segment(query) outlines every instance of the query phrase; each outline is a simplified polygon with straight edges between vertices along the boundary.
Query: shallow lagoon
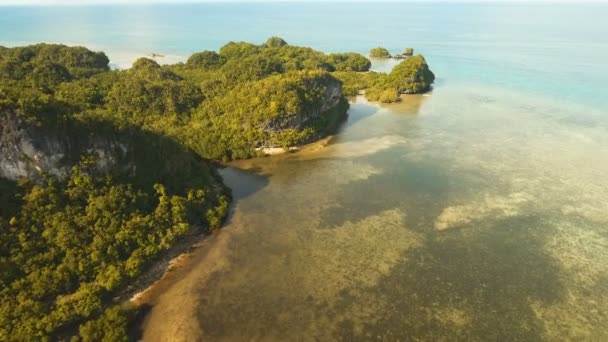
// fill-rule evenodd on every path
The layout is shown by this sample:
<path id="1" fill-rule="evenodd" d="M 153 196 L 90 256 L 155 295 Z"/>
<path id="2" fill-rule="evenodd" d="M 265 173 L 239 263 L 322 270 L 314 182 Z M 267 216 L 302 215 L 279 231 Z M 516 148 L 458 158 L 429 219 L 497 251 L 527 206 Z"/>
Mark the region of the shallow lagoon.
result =
<path id="1" fill-rule="evenodd" d="M 145 326 L 145 340 L 196 340 L 200 338 L 282 340 L 348 340 L 359 339 L 402 340 L 543 340 L 568 339 L 601 340 L 608 338 L 608 187 L 608 136 L 605 116 L 591 109 L 486 87 L 482 89 L 463 84 L 437 88 L 427 96 L 408 96 L 402 104 L 382 106 L 353 98 L 348 120 L 336 137 L 296 153 L 233 163 L 222 172 L 227 183 L 235 189 L 236 199 L 228 225 L 194 252 L 190 264 L 174 272 L 154 304 Z"/>

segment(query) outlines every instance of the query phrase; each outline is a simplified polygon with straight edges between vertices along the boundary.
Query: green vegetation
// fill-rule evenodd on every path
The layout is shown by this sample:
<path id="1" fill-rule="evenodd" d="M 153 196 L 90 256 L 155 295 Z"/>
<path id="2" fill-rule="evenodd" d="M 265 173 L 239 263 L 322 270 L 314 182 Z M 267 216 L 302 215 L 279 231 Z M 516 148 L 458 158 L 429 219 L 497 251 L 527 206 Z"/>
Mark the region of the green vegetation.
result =
<path id="1" fill-rule="evenodd" d="M 0 95 L 12 100 L 12 107 L 30 120 L 43 124 L 55 124 L 60 117 L 81 120 L 104 120 L 120 127 L 134 126 L 149 132 L 172 138 L 204 158 L 225 160 L 255 156 L 258 147 L 301 143 L 320 133 L 322 129 L 305 127 L 305 120 L 321 114 L 318 109 L 327 107 L 328 102 L 336 106 L 339 99 L 332 98 L 336 93 L 340 96 L 340 83 L 330 73 L 336 71 L 369 71 L 370 61 L 359 53 L 327 54 L 308 48 L 287 45 L 281 38 L 272 37 L 263 45 L 240 42 L 231 42 L 222 47 L 219 52 L 205 51 L 193 54 L 186 63 L 166 66 L 161 66 L 151 59 L 139 58 L 130 70 L 108 71 L 106 55 L 91 52 L 85 49 L 43 44 L 29 47 L 5 49 L 0 52 Z M 61 61 L 65 64 L 49 64 L 48 60 Z M 295 127 L 288 127 L 279 122 L 293 123 Z M 60 50 L 68 57 L 62 57 Z"/>
<path id="2" fill-rule="evenodd" d="M 329 60 L 332 65 L 334 65 L 335 71 L 369 71 L 372 63 L 368 59 L 361 55 L 357 53 L 337 53 L 329 55 Z"/>
<path id="3" fill-rule="evenodd" d="M 418 93 L 427 90 L 434 81 L 435 80 L 435 76 L 429 68 L 424 57 L 419 55 L 408 58 L 396 66 L 394 68 L 389 75 L 389 83 L 396 88 L 399 93 Z"/>
<path id="4" fill-rule="evenodd" d="M 214 51 L 205 51 L 201 52 L 195 53 L 189 57 L 186 63 L 189 67 L 205 69 L 215 69 L 220 67 L 224 64 L 225 60 L 218 53 Z"/>
<path id="5" fill-rule="evenodd" d="M 153 259 L 187 235 L 218 228 L 227 213 L 230 202 L 213 168 L 201 158 L 228 159 L 254 156 L 256 146 L 288 146 L 310 140 L 324 133 L 344 115 L 347 105 L 341 100 L 340 83 L 327 71 L 336 70 L 365 70 L 366 58 L 352 54 L 331 57 L 311 49 L 286 45 L 281 39 L 273 38 L 265 45 L 229 43 L 218 52 L 205 51 L 192 55 L 185 64 L 162 66 L 148 58 L 137 59 L 130 70 L 110 71 L 107 56 L 83 48 L 43 44 L 25 47 L 0 49 L 0 118 L 3 152 L 15 146 L 12 134 L 20 134 L 20 130 L 6 131 L 12 124 L 34 132 L 41 137 L 66 137 L 60 142 L 71 147 L 64 163 L 74 167 L 68 178 L 56 178 L 43 173 L 31 180 L 12 181 L 0 178 L 0 301 L 0 340 L 48 340 L 65 339 L 77 332 L 84 341 L 118 341 L 126 339 L 126 324 L 134 314 L 133 309 L 112 300 L 147 267 Z M 97 168 L 100 156 L 87 155 L 90 136 L 128 144 L 130 153 L 111 171 Z"/>
<path id="6" fill-rule="evenodd" d="M 377 87 L 373 87 L 368 89 L 367 88 L 365 95 L 368 100 L 373 101 L 377 101 L 383 103 L 391 103 L 400 101 L 400 95 L 396 88 L 389 88 L 385 89 Z"/>
<path id="7" fill-rule="evenodd" d="M 64 46 L 52 44 L 38 44 L 25 47 L 17 48 L 8 48 L 0 49 L 0 74 L 2 78 L 17 79 L 22 79 L 29 75 L 34 79 L 37 77 L 32 74 L 44 74 L 48 72 L 53 73 L 53 70 L 65 76 L 65 68 L 69 73 L 70 77 L 77 78 L 87 77 L 100 72 L 107 71 L 109 61 L 106 55 L 101 52 L 93 52 L 83 47 L 74 47 L 68 48 Z"/>
<path id="8" fill-rule="evenodd" d="M 114 300 L 157 257 L 185 236 L 219 228 L 228 211 L 229 197 L 216 172 L 208 160 L 226 160 L 256 156 L 256 148 L 276 146 L 287 147 L 311 141 L 331 132 L 345 116 L 348 106 L 342 95 L 353 95 L 365 89 L 368 98 L 386 102 L 397 101 L 400 93 L 426 90 L 434 78 L 422 56 L 410 57 L 389 74 L 368 72 L 371 62 L 357 53 L 324 54 L 309 48 L 288 45 L 282 38 L 273 37 L 261 45 L 239 42 L 228 43 L 217 52 L 205 51 L 193 54 L 185 63 L 163 66 L 150 59 L 140 57 L 129 70 L 109 70 L 106 55 L 79 47 L 45 44 L 0 49 L 0 163 L 6 162 L 10 149 L 17 146 L 14 135 L 29 132 L 39 138 L 54 137 L 66 149 L 62 162 L 68 172 L 66 177 L 51 177 L 43 167 L 38 176 L 17 181 L 0 179 L 0 340 L 65 340 L 76 334 L 75 340 L 94 341 L 120 341 L 126 339 L 126 325 L 136 313 L 136 309 Z M 111 169 L 100 168 L 112 152 L 90 153 L 92 138 L 114 145 L 125 145 L 126 152 Z"/>
<path id="9" fill-rule="evenodd" d="M 434 74 L 429 68 L 424 57 L 420 55 L 416 55 L 405 59 L 400 63 L 389 73 L 385 73 L 369 72 L 365 73 L 357 72 L 336 72 L 332 74 L 342 81 L 345 95 L 356 95 L 364 89 L 366 98 L 371 101 L 377 101 L 385 103 L 400 102 L 400 94 L 409 94 L 425 92 L 429 89 L 435 78 Z"/>
<path id="10" fill-rule="evenodd" d="M 288 45 L 286 41 L 279 37 L 273 36 L 275 37 L 271 37 L 266 41 L 265 45 L 268 47 L 281 47 L 287 45 Z"/>
<path id="11" fill-rule="evenodd" d="M 98 174 L 93 166 L 93 159 L 85 157 L 74 169 L 69 179 L 61 181 L 46 177 L 40 184 L 23 181 L 17 187 L 22 201 L 19 211 L 6 218 L 0 218 L 1 273 L 0 340 L 27 340 L 48 338 L 101 313 L 105 305 L 120 288 L 139 275 L 149 260 L 170 247 L 177 239 L 191 233 L 191 224 L 205 224 L 215 226 L 227 212 L 227 199 L 220 197 L 218 206 L 214 205 L 216 196 L 210 188 L 190 188 L 185 195 L 172 194 L 161 184 L 157 184 L 148 192 L 133 185 L 111 177 Z M 114 329 L 105 329 L 96 334 L 115 334 Z M 85 325 L 83 329 L 89 332 L 94 329 Z"/>
<path id="12" fill-rule="evenodd" d="M 339 82 L 326 72 L 320 71 L 301 71 L 275 75 L 259 80 L 246 82 L 243 86 L 230 89 L 223 95 L 211 98 L 193 114 L 193 121 L 202 125 L 206 130 L 188 130 L 186 143 L 193 149 L 213 159 L 229 158 L 230 159 L 251 157 L 255 147 L 291 146 L 308 140 L 324 128 L 305 127 L 300 123 L 301 113 L 312 113 L 323 105 L 328 87 L 339 87 Z M 209 131 L 222 133 L 215 135 L 209 135 Z"/>
<path id="13" fill-rule="evenodd" d="M 131 320 L 135 319 L 137 308 L 132 305 L 127 303 L 120 305 L 116 305 L 105 310 L 99 318 L 89 321 L 79 327 L 79 335 L 83 342 L 113 342 L 128 341 L 127 337 L 129 333 L 127 328 Z"/>
<path id="14" fill-rule="evenodd" d="M 391 56 L 390 52 L 385 48 L 381 47 L 378 47 L 371 49 L 369 53 L 370 57 L 375 58 L 390 58 Z"/>
<path id="15" fill-rule="evenodd" d="M 414 49 L 412 48 L 407 48 L 403 51 L 402 55 L 405 56 L 413 56 L 414 52 Z"/>

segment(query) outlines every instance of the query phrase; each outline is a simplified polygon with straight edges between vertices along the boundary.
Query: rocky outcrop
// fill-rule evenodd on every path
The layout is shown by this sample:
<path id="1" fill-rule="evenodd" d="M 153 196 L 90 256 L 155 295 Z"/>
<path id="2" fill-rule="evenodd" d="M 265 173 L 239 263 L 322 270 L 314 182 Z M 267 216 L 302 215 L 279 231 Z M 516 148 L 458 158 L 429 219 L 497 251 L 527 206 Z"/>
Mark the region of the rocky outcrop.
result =
<path id="1" fill-rule="evenodd" d="M 373 58 L 390 58 L 392 57 L 390 53 L 386 48 L 381 47 L 377 47 L 370 50 L 369 56 Z"/>
<path id="2" fill-rule="evenodd" d="M 122 163 L 129 152 L 130 146 L 128 142 L 119 138 L 113 139 L 109 138 L 105 135 L 96 134 L 81 127 L 67 127 L 43 128 L 20 119 L 16 112 L 6 111 L 0 114 L 0 177 L 15 180 L 20 178 L 37 179 L 44 173 L 63 179 L 68 176 L 72 168 L 80 159 L 81 155 L 89 155 L 94 156 L 97 169 L 105 174 L 121 163 L 121 168 L 128 169 L 134 165 Z"/>
<path id="3" fill-rule="evenodd" d="M 310 104 L 308 109 L 298 113 L 285 113 L 272 119 L 265 123 L 264 128 L 265 132 L 272 133 L 292 128 L 301 129 L 311 120 L 316 119 L 326 114 L 340 104 L 342 97 L 342 83 L 338 80 L 331 76 L 327 76 L 321 78 L 315 79 L 309 82 L 306 86 L 315 89 L 323 89 L 323 93 L 320 99 L 316 103 Z"/>
<path id="4" fill-rule="evenodd" d="M 263 138 L 255 142 L 254 145 L 257 151 L 262 151 L 267 154 L 274 154 L 275 149 L 291 150 L 298 146 L 312 142 L 332 133 L 347 114 L 348 104 L 342 94 L 342 82 L 338 80 L 329 74 L 325 74 L 321 76 L 309 78 L 299 85 L 300 89 L 297 96 L 299 103 L 284 108 L 293 108 L 291 112 L 287 111 L 267 120 L 260 126 Z"/>
<path id="5" fill-rule="evenodd" d="M 425 58 L 421 55 L 414 55 L 416 56 L 409 57 L 393 68 L 393 69 L 389 75 L 390 82 L 400 94 L 409 94 L 422 93 L 429 90 L 435 79 L 434 73 L 430 70 Z"/>
<path id="6" fill-rule="evenodd" d="M 404 59 L 413 56 L 414 50 L 413 48 L 406 48 L 403 53 L 399 54 L 393 56 L 393 58 L 400 59 Z"/>

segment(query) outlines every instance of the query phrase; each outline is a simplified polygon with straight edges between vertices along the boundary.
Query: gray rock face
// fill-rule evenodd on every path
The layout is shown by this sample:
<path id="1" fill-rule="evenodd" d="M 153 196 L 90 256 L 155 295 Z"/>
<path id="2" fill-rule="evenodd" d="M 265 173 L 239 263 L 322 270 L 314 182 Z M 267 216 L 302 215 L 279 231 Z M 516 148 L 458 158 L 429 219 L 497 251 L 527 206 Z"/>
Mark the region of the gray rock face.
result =
<path id="1" fill-rule="evenodd" d="M 94 157 L 97 171 L 101 174 L 107 174 L 118 170 L 122 174 L 135 175 L 138 155 L 135 151 L 137 144 L 127 137 L 101 133 L 102 130 L 74 126 L 59 128 L 40 127 L 20 119 L 16 112 L 0 111 L 0 177 L 15 180 L 22 178 L 38 181 L 44 173 L 62 179 L 68 178 L 73 166 L 77 164 L 83 155 L 90 155 Z M 332 77 L 326 77 L 315 81 L 308 86 L 323 89 L 321 99 L 307 110 L 300 113 L 286 113 L 265 123 L 262 128 L 269 133 L 278 132 L 292 128 L 301 129 L 308 121 L 324 115 L 340 103 L 342 96 L 342 83 Z M 260 142 L 257 147 L 274 147 L 268 142 Z M 164 157 L 156 156 L 159 163 L 165 162 L 173 164 Z M 180 151 L 176 150 L 169 159 Z"/>
<path id="2" fill-rule="evenodd" d="M 85 132 L 80 132 L 76 136 L 67 133 L 61 129 L 44 129 L 25 122 L 17 117 L 16 113 L 6 112 L 0 114 L 0 177 L 15 180 L 23 177 L 34 180 L 39 178 L 44 173 L 63 179 L 69 175 L 72 167 L 78 162 L 82 154 L 87 154 L 95 157 L 97 169 L 102 172 L 108 172 L 118 164 L 120 160 L 125 158 L 129 149 L 129 144 L 123 141 L 111 139 L 103 136 Z"/>
<path id="3" fill-rule="evenodd" d="M 292 128 L 300 129 L 307 121 L 324 115 L 325 113 L 339 104 L 342 97 L 342 83 L 334 78 L 327 78 L 322 81 L 316 82 L 314 84 L 310 84 L 309 87 L 316 88 L 323 87 L 324 89 L 323 95 L 319 105 L 315 106 L 307 111 L 300 113 L 284 113 L 286 114 L 268 121 L 264 126 L 264 130 L 268 132 L 276 132 Z"/>

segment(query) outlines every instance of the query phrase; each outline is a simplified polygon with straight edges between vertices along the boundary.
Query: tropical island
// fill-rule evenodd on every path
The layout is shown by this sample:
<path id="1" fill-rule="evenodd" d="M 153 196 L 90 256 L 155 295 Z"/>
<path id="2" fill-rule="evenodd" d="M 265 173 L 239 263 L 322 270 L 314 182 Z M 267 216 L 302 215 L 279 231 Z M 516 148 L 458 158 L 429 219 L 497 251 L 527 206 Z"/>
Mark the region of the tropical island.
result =
<path id="1" fill-rule="evenodd" d="M 372 48 L 369 53 L 369 56 L 373 58 L 390 58 L 392 57 L 388 49 L 381 47 L 375 47 L 377 48 Z"/>
<path id="2" fill-rule="evenodd" d="M 81 47 L 47 44 L 10 48 L 0 47 L 0 327 L 0 340 L 126 341 L 128 323 L 138 310 L 122 300 L 121 294 L 160 256 L 186 237 L 208 233 L 220 227 L 229 210 L 230 194 L 214 167 L 221 161 L 259 156 L 261 148 L 298 146 L 331 134 L 348 113 L 347 96 L 362 93 L 371 101 L 398 102 L 401 95 L 428 91 L 435 78 L 421 54 L 406 58 L 389 73 L 370 72 L 371 62 L 359 53 L 324 53 L 305 47 L 292 46 L 277 36 L 262 44 L 230 42 L 217 51 L 204 51 L 193 54 L 185 63 L 161 65 L 149 58 L 138 58 L 129 70 L 110 70 L 107 55 Z"/>

